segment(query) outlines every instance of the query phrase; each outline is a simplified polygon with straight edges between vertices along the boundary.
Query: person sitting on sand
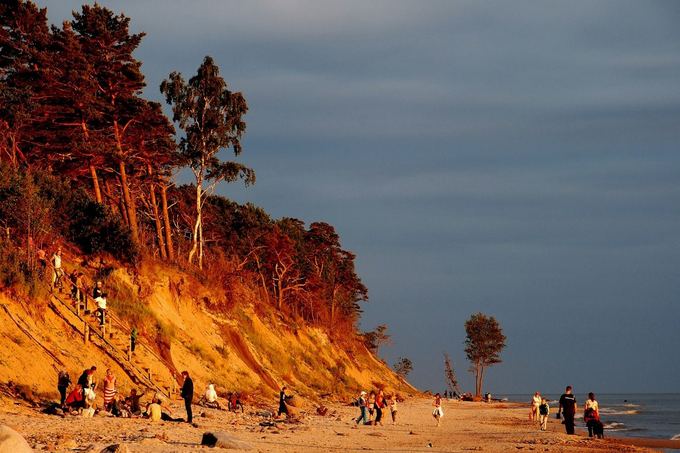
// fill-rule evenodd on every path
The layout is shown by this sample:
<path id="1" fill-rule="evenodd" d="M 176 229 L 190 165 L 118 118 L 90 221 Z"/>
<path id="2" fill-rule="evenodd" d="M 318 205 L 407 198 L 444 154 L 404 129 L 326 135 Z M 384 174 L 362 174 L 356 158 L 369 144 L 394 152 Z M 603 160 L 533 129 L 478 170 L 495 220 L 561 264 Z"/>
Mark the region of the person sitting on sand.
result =
<path id="1" fill-rule="evenodd" d="M 218 409 L 222 409 L 217 399 L 217 394 L 214 388 L 214 384 L 209 384 L 203 397 L 199 400 L 199 404 L 209 408 Z"/>
<path id="2" fill-rule="evenodd" d="M 162 421 L 182 422 L 185 420 L 181 418 L 174 418 L 165 412 L 163 412 L 163 408 L 171 412 L 170 409 L 164 406 L 162 401 L 157 395 L 147 407 L 144 416 L 153 422 Z"/>
<path id="3" fill-rule="evenodd" d="M 539 416 L 539 424 L 541 431 L 546 431 L 547 427 L 548 417 L 550 412 L 550 408 L 548 403 L 545 398 L 541 398 L 541 403 L 538 408 Z"/>
<path id="4" fill-rule="evenodd" d="M 584 407 L 584 421 L 588 429 L 589 437 L 593 437 L 594 434 L 597 434 L 597 437 L 600 438 L 599 429 L 598 431 L 599 426 L 597 425 L 601 425 L 599 413 L 599 404 L 596 400 L 593 392 L 588 393 L 588 398 L 585 402 Z"/>
<path id="5" fill-rule="evenodd" d="M 441 397 L 439 393 L 437 393 L 434 398 L 433 406 L 435 407 L 432 414 L 436 421 L 436 426 L 440 426 L 440 420 L 443 416 L 444 415 L 443 410 L 441 406 Z"/>
<path id="6" fill-rule="evenodd" d="M 237 412 L 238 408 L 240 407 L 242 414 L 244 411 L 244 407 L 243 403 L 240 399 L 240 395 L 236 392 L 231 392 L 228 396 L 228 408 L 230 411 Z"/>
<path id="7" fill-rule="evenodd" d="M 393 424 L 396 425 L 397 423 L 397 399 L 395 394 L 392 394 L 389 400 L 389 407 L 392 420 Z"/>
<path id="8" fill-rule="evenodd" d="M 530 421 L 537 421 L 539 417 L 539 413 L 538 409 L 541 403 L 542 398 L 541 397 L 540 392 L 535 392 L 535 393 L 532 398 L 531 402 L 529 418 Z"/>
<path id="9" fill-rule="evenodd" d="M 145 395 L 145 392 L 140 395 L 139 396 L 136 389 L 132 389 L 129 396 L 125 398 L 125 404 L 129 412 L 133 415 L 139 416 L 142 412 L 140 403 L 140 399 Z"/>

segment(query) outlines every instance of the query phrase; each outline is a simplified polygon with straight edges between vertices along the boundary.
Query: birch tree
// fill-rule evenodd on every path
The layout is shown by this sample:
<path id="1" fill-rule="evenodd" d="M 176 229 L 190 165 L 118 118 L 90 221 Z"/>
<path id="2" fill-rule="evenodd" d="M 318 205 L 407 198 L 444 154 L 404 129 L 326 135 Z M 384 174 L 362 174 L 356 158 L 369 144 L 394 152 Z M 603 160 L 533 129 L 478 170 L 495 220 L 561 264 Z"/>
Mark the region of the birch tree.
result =
<path id="1" fill-rule="evenodd" d="M 238 162 L 220 160 L 218 154 L 221 150 L 232 149 L 236 157 L 242 152 L 241 141 L 246 128 L 243 118 L 247 111 L 247 103 L 241 93 L 230 91 L 225 80 L 220 76 L 218 68 L 211 57 L 206 56 L 195 75 L 187 83 L 179 72 L 172 72 L 159 88 L 165 96 L 167 103 L 172 105 L 173 119 L 185 133 L 180 142 L 180 151 L 187 162 L 194 176 L 196 185 L 195 210 L 195 219 L 193 227 L 192 246 L 188 256 L 189 263 L 193 263 L 197 257 L 199 268 L 203 268 L 204 245 L 202 209 L 208 196 L 213 193 L 216 185 L 223 181 L 232 182 L 241 179 L 247 185 L 255 183 L 255 174 L 253 170 Z"/>

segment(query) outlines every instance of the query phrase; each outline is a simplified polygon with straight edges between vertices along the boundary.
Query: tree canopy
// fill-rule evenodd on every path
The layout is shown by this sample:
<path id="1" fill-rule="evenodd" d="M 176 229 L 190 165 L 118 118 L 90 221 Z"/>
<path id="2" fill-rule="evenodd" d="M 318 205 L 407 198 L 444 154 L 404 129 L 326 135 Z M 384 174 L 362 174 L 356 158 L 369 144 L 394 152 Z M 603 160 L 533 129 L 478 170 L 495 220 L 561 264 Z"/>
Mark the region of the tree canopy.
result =
<path id="1" fill-rule="evenodd" d="M 480 396 L 482 392 L 483 379 L 485 368 L 501 362 L 500 354 L 505 346 L 506 338 L 497 320 L 492 316 L 488 316 L 482 313 L 475 313 L 465 323 L 466 336 L 465 345 L 465 350 L 467 357 L 471 364 L 471 369 L 475 376 L 475 395 Z"/>

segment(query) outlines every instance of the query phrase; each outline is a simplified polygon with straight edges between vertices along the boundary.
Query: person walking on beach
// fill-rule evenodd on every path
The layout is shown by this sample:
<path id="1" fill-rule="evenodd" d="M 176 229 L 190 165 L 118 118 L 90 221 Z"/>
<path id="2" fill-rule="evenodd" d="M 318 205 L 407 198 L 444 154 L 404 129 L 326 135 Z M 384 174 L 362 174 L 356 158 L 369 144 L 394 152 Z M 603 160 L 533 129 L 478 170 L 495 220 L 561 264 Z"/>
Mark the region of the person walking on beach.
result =
<path id="1" fill-rule="evenodd" d="M 184 400 L 187 417 L 187 422 L 191 424 L 193 420 L 191 404 L 193 399 L 194 388 L 192 379 L 189 375 L 188 371 L 183 371 L 182 375 L 184 379 L 183 385 L 181 391 L 181 396 Z"/>
<path id="2" fill-rule="evenodd" d="M 436 421 L 437 428 L 440 424 L 440 420 L 443 416 L 444 415 L 443 410 L 441 406 L 441 397 L 439 393 L 438 392 L 435 396 L 433 404 L 435 408 L 434 409 L 432 414 Z"/>
<path id="3" fill-rule="evenodd" d="M 541 431 L 546 431 L 547 427 L 548 417 L 550 412 L 550 408 L 548 403 L 545 398 L 541 398 L 541 403 L 538 408 L 539 416 L 539 425 Z"/>
<path id="4" fill-rule="evenodd" d="M 277 416 L 280 416 L 285 413 L 288 418 L 288 410 L 287 406 L 286 401 L 288 397 L 285 392 L 286 390 L 286 386 L 282 386 L 279 397 L 279 405 L 278 412 Z"/>
<path id="5" fill-rule="evenodd" d="M 538 409 L 541 403 L 542 398 L 541 397 L 540 392 L 535 392 L 535 393 L 532 398 L 531 402 L 529 418 L 530 421 L 537 421 L 539 417 L 539 411 Z"/>
<path id="6" fill-rule="evenodd" d="M 60 406 L 63 407 L 66 399 L 66 395 L 68 387 L 71 383 L 71 378 L 66 370 L 62 370 L 58 376 L 58 383 L 57 387 L 60 394 Z"/>
<path id="7" fill-rule="evenodd" d="M 575 397 L 572 393 L 572 386 L 567 386 L 564 394 L 561 395 L 559 402 L 559 406 L 557 416 L 559 418 L 561 412 L 563 416 L 566 433 L 572 435 L 574 434 L 574 420 L 577 409 L 577 402 Z"/>
<path id="8" fill-rule="evenodd" d="M 357 404 L 360 410 L 360 416 L 355 420 L 355 424 L 358 426 L 359 424 L 364 425 L 368 423 L 367 408 L 366 392 L 362 390 L 357 401 Z"/>
<path id="9" fill-rule="evenodd" d="M 397 425 L 397 398 L 395 394 L 392 394 L 390 399 L 389 400 L 389 407 L 393 425 Z"/>
<path id="10" fill-rule="evenodd" d="M 375 425 L 382 425 L 382 420 L 383 410 L 386 406 L 386 403 L 384 393 L 382 389 L 380 389 L 377 394 L 375 400 L 375 410 L 376 412 Z"/>
<path id="11" fill-rule="evenodd" d="M 369 419 L 369 424 L 374 424 L 375 408 L 375 402 L 376 396 L 374 391 L 370 391 L 367 401 L 367 407 Z"/>
<path id="12" fill-rule="evenodd" d="M 584 406 L 584 421 L 588 429 L 589 438 L 595 435 L 599 438 L 601 438 L 603 429 L 600 429 L 601 424 L 599 413 L 599 404 L 595 398 L 594 393 L 590 392 Z"/>

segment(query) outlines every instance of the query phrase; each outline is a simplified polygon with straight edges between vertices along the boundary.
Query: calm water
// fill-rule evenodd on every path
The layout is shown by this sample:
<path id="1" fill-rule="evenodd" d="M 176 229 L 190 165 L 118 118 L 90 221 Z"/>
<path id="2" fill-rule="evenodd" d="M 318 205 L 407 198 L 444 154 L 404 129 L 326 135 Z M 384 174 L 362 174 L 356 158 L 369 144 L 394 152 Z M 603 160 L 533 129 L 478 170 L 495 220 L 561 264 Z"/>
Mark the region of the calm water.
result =
<path id="1" fill-rule="evenodd" d="M 605 435 L 610 434 L 615 436 L 660 438 L 667 439 L 680 439 L 680 394 L 595 394 L 600 406 L 600 415 L 605 427 Z M 581 419 L 577 419 L 577 427 L 585 428 L 582 418 L 582 408 L 587 395 L 578 393 L 576 395 Z M 549 394 L 551 417 L 557 412 L 559 395 Z M 509 400 L 529 403 L 531 395 L 506 395 Z M 503 398 L 502 394 L 497 396 Z"/>

